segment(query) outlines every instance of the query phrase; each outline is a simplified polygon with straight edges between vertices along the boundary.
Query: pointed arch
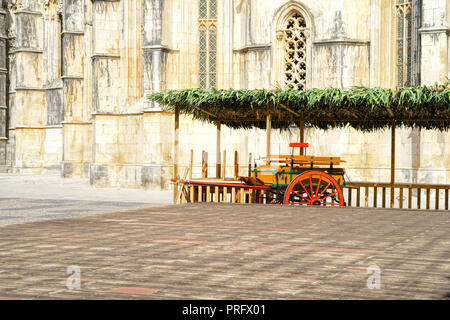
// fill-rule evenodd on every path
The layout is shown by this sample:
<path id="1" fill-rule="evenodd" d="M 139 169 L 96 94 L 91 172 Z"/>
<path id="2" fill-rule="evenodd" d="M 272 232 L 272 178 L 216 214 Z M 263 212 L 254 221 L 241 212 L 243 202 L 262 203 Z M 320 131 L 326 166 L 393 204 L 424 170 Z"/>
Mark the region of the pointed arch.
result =
<path id="1" fill-rule="evenodd" d="M 199 5 L 199 23 L 198 27 L 199 33 L 198 67 L 199 85 L 200 88 L 205 89 L 215 88 L 217 85 L 217 0 L 200 0 Z"/>
<path id="2" fill-rule="evenodd" d="M 311 45 L 312 47 L 313 23 L 312 16 L 307 8 L 296 1 L 290 1 L 278 10 L 272 25 L 272 51 L 272 86 L 289 87 L 300 90 L 303 90 L 311 87 L 312 64 Z"/>

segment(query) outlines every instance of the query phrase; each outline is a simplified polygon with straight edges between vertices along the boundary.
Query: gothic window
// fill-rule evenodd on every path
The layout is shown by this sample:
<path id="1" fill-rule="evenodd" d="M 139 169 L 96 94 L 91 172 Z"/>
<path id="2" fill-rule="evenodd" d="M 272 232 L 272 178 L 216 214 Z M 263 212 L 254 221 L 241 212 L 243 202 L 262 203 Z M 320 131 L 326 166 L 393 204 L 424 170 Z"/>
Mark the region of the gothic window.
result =
<path id="1" fill-rule="evenodd" d="M 396 45 L 397 59 L 396 63 L 397 73 L 397 88 L 412 86 L 412 31 L 413 27 L 412 10 L 412 3 L 407 0 L 397 0 L 396 9 Z"/>
<path id="2" fill-rule="evenodd" d="M 304 90 L 306 86 L 306 42 L 307 38 L 306 21 L 302 14 L 294 10 L 290 15 L 286 21 L 284 26 L 284 30 L 282 30 L 282 40 L 284 48 L 283 70 L 283 80 L 285 85 L 291 88 L 299 90 Z"/>
<path id="3" fill-rule="evenodd" d="M 217 86 L 216 80 L 217 76 L 216 69 L 217 61 L 216 63 L 217 53 L 217 0 L 200 0 L 199 7 L 199 87 L 203 89 L 214 88 Z"/>

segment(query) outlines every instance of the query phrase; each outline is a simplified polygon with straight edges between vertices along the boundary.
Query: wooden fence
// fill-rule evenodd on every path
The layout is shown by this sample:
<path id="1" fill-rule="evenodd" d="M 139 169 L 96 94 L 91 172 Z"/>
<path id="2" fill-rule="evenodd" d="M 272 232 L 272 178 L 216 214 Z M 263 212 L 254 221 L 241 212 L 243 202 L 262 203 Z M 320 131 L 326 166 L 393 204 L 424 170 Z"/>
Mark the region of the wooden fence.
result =
<path id="1" fill-rule="evenodd" d="M 343 190 L 346 206 L 359 207 L 392 208 L 399 208 L 437 210 L 449 210 L 449 195 L 450 185 L 419 184 L 359 182 L 348 182 Z M 182 190 L 179 184 L 174 189 L 174 203 L 200 202 L 258 203 L 271 203 L 274 196 L 273 192 L 258 190 L 248 185 L 228 187 L 222 186 L 212 186 L 190 185 Z M 208 166 L 208 152 L 202 151 L 201 179 L 218 178 L 230 181 L 236 181 L 239 176 L 246 175 L 251 176 L 252 164 L 252 155 L 249 153 L 248 164 L 240 165 L 237 151 L 234 152 L 234 163 L 227 168 L 234 174 L 231 178 L 226 178 L 226 151 L 222 151 L 221 163 L 216 163 L 215 175 Z M 185 171 L 185 175 L 179 178 L 184 179 L 192 179 L 194 153 L 191 149 L 189 166 Z"/>
<path id="2" fill-rule="evenodd" d="M 384 183 L 362 182 L 348 182 L 344 191 L 344 198 L 348 206 L 365 207 L 397 208 L 420 209 L 433 209 L 437 210 L 442 209 L 449 210 L 449 195 L 450 185 L 414 184 L 394 183 L 396 184 Z"/>

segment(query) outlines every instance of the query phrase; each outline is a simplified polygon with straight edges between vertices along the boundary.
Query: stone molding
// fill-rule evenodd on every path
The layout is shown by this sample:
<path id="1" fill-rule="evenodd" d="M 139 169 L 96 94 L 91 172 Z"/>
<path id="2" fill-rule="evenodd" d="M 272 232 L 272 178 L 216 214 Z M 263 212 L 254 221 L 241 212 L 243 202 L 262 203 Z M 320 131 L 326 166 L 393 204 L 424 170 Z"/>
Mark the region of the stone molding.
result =
<path id="1" fill-rule="evenodd" d="M 421 28 L 417 31 L 422 34 L 429 33 L 435 34 L 440 33 L 445 33 L 448 35 L 450 35 L 450 28 L 446 26 L 440 26 L 438 27 L 431 27 Z"/>
<path id="2" fill-rule="evenodd" d="M 272 46 L 271 44 L 255 44 L 253 45 L 248 45 L 241 48 L 235 49 L 233 49 L 234 52 L 241 53 L 245 53 L 249 51 L 264 51 L 271 50 Z"/>
<path id="3" fill-rule="evenodd" d="M 369 40 L 349 39 L 324 39 L 322 40 L 317 40 L 312 44 L 318 46 L 339 45 L 343 45 L 362 46 L 367 46 L 371 45 Z"/>

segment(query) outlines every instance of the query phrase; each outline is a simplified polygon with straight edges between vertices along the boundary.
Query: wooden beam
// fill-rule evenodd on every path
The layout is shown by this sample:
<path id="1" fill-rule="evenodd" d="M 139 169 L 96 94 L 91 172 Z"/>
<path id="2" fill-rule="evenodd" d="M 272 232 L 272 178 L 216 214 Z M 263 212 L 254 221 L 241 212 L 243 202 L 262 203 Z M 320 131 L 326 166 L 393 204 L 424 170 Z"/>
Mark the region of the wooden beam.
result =
<path id="1" fill-rule="evenodd" d="M 216 149 L 216 177 L 219 178 L 221 177 L 221 155 L 220 157 L 221 149 L 221 124 L 220 120 L 218 121 L 217 122 L 217 126 Z"/>
<path id="2" fill-rule="evenodd" d="M 394 206 L 394 194 L 395 188 L 394 190 L 395 178 L 395 142 L 396 144 L 395 137 L 395 133 L 396 125 L 395 121 L 392 121 L 391 130 L 391 177 L 390 181 L 391 185 L 390 192 L 391 196 L 390 203 L 390 207 L 393 208 Z"/>
<path id="3" fill-rule="evenodd" d="M 300 121 L 300 142 L 303 143 L 304 143 L 304 121 Z M 300 149 L 300 155 L 304 155 L 304 149 L 302 146 Z"/>
<path id="4" fill-rule="evenodd" d="M 280 106 L 281 107 L 287 111 L 293 114 L 298 117 L 301 117 L 301 115 L 288 107 L 283 104 L 279 104 Z"/>
<path id="5" fill-rule="evenodd" d="M 269 155 L 271 154 L 271 123 L 272 117 L 271 119 L 270 107 L 268 103 L 267 107 L 266 124 L 266 154 Z"/>
<path id="6" fill-rule="evenodd" d="M 319 122 L 353 122 L 359 123 L 374 122 L 391 122 L 393 119 L 363 119 L 339 118 L 341 119 L 329 117 L 317 118 L 302 118 L 284 118 L 279 121 L 285 121 L 289 120 L 298 121 Z M 237 117 L 233 118 L 221 118 L 222 123 L 226 125 L 226 122 L 264 122 L 268 118 L 264 119 L 252 117 L 248 118 Z M 448 121 L 447 119 L 437 118 L 430 118 L 414 119 L 416 118 L 406 119 L 398 118 L 394 121 L 407 122 L 431 122 L 429 121 L 437 122 Z M 272 121 L 278 121 L 278 118 L 273 118 Z"/>
<path id="7" fill-rule="evenodd" d="M 222 169 L 222 176 L 221 174 L 222 179 L 225 179 L 226 175 L 226 150 L 224 150 L 223 153 Z"/>
<path id="8" fill-rule="evenodd" d="M 175 107 L 174 124 L 174 155 L 173 160 L 174 158 L 173 167 L 173 175 L 175 179 L 178 179 L 179 153 L 179 149 L 178 151 L 179 145 L 179 116 L 180 112 L 179 111 L 179 107 Z M 174 186 L 174 203 L 176 203 L 177 196 L 177 189 L 175 185 Z"/>
<path id="9" fill-rule="evenodd" d="M 197 109 L 206 114 L 216 119 L 218 118 L 216 115 L 209 112 L 199 107 L 196 107 Z"/>

